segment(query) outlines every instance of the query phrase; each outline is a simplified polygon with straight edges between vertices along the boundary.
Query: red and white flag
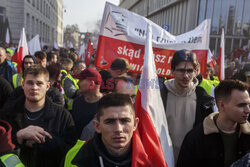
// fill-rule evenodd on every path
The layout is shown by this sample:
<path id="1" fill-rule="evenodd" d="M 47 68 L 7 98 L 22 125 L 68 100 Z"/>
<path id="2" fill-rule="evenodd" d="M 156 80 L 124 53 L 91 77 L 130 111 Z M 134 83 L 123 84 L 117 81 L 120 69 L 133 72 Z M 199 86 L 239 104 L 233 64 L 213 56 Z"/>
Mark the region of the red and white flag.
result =
<path id="1" fill-rule="evenodd" d="M 94 53 L 94 51 L 93 47 L 91 43 L 91 42 L 90 38 L 89 40 L 86 53 L 85 59 L 85 63 L 87 67 L 89 66 L 91 58 Z"/>
<path id="2" fill-rule="evenodd" d="M 154 166 L 161 167 L 174 167 L 174 160 L 172 144 L 168 131 L 168 127 L 163 104 L 160 93 L 159 84 L 153 55 L 152 44 L 152 29 L 150 23 L 148 26 L 145 48 L 144 62 L 141 76 L 140 80 L 139 89 L 137 93 L 135 105 L 135 115 L 139 118 L 139 122 L 138 127 L 134 133 L 133 137 L 132 148 L 132 167 L 136 167 L 143 166 L 150 167 Z"/>
<path id="3" fill-rule="evenodd" d="M 24 56 L 29 54 L 27 42 L 25 33 L 25 29 L 23 28 L 21 32 L 21 34 L 19 42 L 17 54 L 16 52 L 12 57 L 12 61 L 16 62 L 18 64 L 17 67 L 17 71 L 19 74 L 21 70 L 21 66 L 22 62 Z"/>
<path id="4" fill-rule="evenodd" d="M 213 55 L 210 49 L 208 51 L 207 64 L 209 64 L 213 69 L 215 67 L 216 63 L 215 57 Z"/>
<path id="5" fill-rule="evenodd" d="M 224 65 L 225 55 L 225 51 L 224 36 L 224 29 L 222 29 L 221 39 L 220 48 L 219 56 L 218 60 L 219 70 L 219 80 L 224 80 L 225 78 L 225 69 Z"/>

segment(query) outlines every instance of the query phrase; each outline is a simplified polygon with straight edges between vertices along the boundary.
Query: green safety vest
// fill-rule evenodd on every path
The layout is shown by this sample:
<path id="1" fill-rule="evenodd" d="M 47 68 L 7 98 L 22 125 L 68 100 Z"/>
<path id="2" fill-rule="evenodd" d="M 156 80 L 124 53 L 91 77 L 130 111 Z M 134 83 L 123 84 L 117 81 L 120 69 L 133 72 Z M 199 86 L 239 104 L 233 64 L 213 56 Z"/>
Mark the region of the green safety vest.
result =
<path id="1" fill-rule="evenodd" d="M 65 161 L 64 163 L 64 167 L 77 167 L 76 165 L 72 165 L 71 162 L 75 157 L 78 152 L 79 151 L 86 141 L 83 141 L 78 139 L 76 144 L 70 149 L 66 155 Z"/>
<path id="2" fill-rule="evenodd" d="M 72 77 L 71 74 L 67 74 L 65 78 L 63 79 L 62 84 L 63 89 L 64 87 L 64 82 L 66 78 L 68 78 L 73 82 L 75 87 L 77 88 L 75 89 L 79 89 L 79 88 L 78 84 L 77 84 L 79 80 Z M 73 103 L 73 99 L 68 97 L 65 93 L 64 96 L 64 97 L 67 103 L 68 110 L 72 110 Z"/>
<path id="3" fill-rule="evenodd" d="M 17 63 L 12 61 L 11 63 L 14 64 L 15 68 L 16 66 L 16 69 L 18 64 Z"/>
<path id="4" fill-rule="evenodd" d="M 211 95 L 212 90 L 213 86 L 213 84 L 211 84 L 208 80 L 203 78 L 202 81 L 199 86 L 203 87 L 208 94 Z"/>
<path id="5" fill-rule="evenodd" d="M 6 154 L 0 157 L 0 159 L 5 166 L 6 167 L 25 167 L 21 161 L 20 161 L 19 157 L 15 154 L 9 153 L 11 154 Z"/>
<path id="6" fill-rule="evenodd" d="M 219 85 L 220 81 L 216 80 L 207 80 L 216 87 Z"/>
<path id="7" fill-rule="evenodd" d="M 17 87 L 22 85 L 23 81 L 23 77 L 22 74 L 17 74 L 17 73 L 12 76 L 12 81 L 14 88 L 18 88 Z"/>
<path id="8" fill-rule="evenodd" d="M 61 70 L 60 69 L 61 73 L 65 73 L 67 76 L 68 72 L 66 70 L 62 69 Z"/>
<path id="9" fill-rule="evenodd" d="M 6 51 L 10 52 L 11 58 L 13 56 L 14 52 L 12 49 L 8 48 L 6 48 Z"/>

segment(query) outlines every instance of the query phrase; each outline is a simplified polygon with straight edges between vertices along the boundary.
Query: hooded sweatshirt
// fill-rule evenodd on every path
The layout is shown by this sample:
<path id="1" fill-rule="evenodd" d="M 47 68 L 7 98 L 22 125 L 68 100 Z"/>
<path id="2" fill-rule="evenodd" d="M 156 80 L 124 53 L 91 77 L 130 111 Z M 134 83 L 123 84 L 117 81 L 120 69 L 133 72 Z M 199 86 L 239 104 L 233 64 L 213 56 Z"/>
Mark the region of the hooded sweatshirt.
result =
<path id="1" fill-rule="evenodd" d="M 183 142 L 185 136 L 193 127 L 195 121 L 196 109 L 196 103 L 197 99 L 195 91 L 197 84 L 198 86 L 198 81 L 195 77 L 194 79 L 194 83 L 193 81 L 192 86 L 183 92 L 178 91 L 178 90 L 175 85 L 175 81 L 174 79 L 168 80 L 165 84 L 168 90 L 168 95 L 166 105 L 167 103 L 166 110 L 166 114 L 168 125 L 169 133 L 172 140 L 174 152 L 175 162 L 176 162 L 178 157 L 182 142 Z"/>

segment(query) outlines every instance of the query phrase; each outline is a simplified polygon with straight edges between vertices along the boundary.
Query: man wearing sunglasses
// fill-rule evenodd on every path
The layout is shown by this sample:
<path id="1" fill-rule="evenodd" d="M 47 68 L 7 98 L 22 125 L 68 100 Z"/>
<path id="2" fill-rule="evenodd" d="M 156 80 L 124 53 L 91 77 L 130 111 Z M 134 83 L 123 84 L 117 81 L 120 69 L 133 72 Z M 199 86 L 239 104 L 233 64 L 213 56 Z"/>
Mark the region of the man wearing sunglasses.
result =
<path id="1" fill-rule="evenodd" d="M 184 138 L 187 133 L 194 127 L 201 123 L 206 116 L 213 112 L 214 99 L 206 93 L 206 92 L 202 87 L 198 86 L 198 80 L 194 77 L 197 75 L 198 67 L 198 61 L 196 57 L 195 53 L 185 50 L 180 50 L 175 53 L 172 60 L 171 65 L 171 71 L 174 78 L 175 79 L 171 79 L 164 83 L 161 93 L 166 113 L 166 117 L 168 122 L 169 133 L 173 143 L 175 161 L 177 160 L 181 145 Z"/>

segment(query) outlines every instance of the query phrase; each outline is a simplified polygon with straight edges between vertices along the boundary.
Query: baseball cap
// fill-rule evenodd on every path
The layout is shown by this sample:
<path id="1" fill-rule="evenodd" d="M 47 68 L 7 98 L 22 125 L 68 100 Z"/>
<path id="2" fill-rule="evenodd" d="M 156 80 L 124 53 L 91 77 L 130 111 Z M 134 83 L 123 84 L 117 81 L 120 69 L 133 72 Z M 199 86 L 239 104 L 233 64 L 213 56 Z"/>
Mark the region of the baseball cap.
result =
<path id="1" fill-rule="evenodd" d="M 101 85 L 102 81 L 102 79 L 100 74 L 96 69 L 92 68 L 86 68 L 86 69 L 82 71 L 78 74 L 74 75 L 73 77 L 80 80 L 86 80 L 84 79 L 95 81 L 96 84 Z"/>

